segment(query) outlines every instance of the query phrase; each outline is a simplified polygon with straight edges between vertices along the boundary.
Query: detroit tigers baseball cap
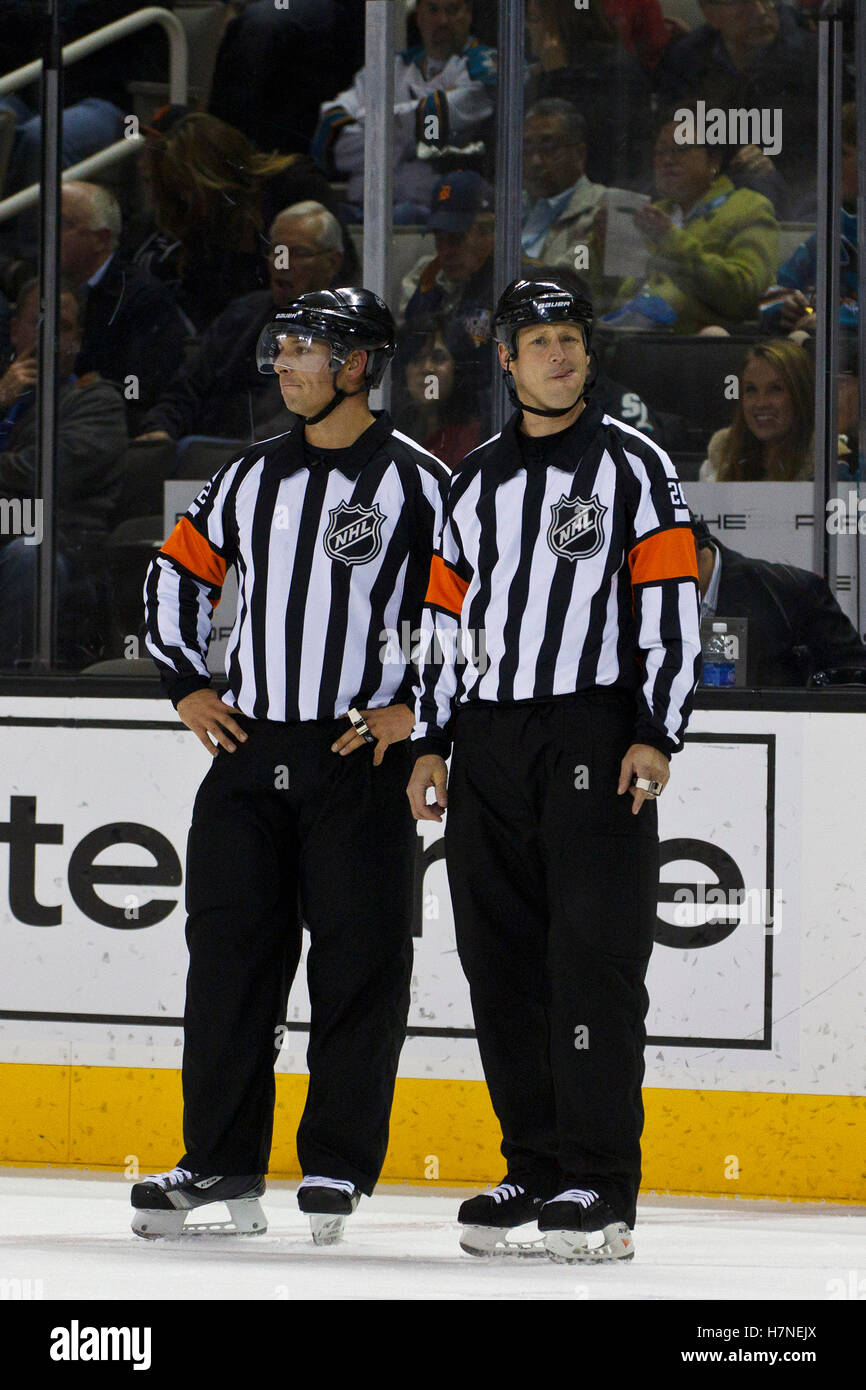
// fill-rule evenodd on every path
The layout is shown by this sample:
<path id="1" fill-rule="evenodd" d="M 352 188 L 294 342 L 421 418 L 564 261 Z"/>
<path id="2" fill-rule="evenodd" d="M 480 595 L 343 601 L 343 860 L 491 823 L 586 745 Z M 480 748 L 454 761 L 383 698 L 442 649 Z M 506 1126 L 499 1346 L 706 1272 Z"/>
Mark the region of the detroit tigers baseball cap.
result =
<path id="1" fill-rule="evenodd" d="M 440 179 L 433 192 L 431 204 L 431 214 L 427 224 L 428 231 L 442 231 L 460 236 L 465 235 L 471 228 L 478 213 L 494 211 L 494 192 L 492 186 L 479 174 L 473 171 L 457 171 Z"/>

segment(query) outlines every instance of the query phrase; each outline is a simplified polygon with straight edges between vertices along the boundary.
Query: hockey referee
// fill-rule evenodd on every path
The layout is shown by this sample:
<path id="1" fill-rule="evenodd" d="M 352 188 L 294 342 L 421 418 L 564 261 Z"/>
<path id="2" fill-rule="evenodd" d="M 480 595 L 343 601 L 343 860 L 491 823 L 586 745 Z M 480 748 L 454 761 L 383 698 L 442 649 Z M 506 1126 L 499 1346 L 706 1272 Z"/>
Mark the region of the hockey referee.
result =
<path id="1" fill-rule="evenodd" d="M 680 749 L 700 666 L 699 605 L 695 549 L 688 512 L 671 460 L 652 442 L 587 399 L 593 310 L 563 273 L 542 279 L 512 281 L 497 305 L 493 331 L 515 411 L 501 433 L 469 455 L 452 477 L 441 543 L 431 566 L 409 796 L 415 818 L 440 820 L 447 804 L 445 843 L 459 954 L 469 984 L 481 1059 L 502 1133 L 507 1172 L 499 1186 L 462 1204 L 461 1245 L 472 1254 L 496 1254 L 529 1248 L 563 1261 L 630 1259 L 640 1174 L 647 970 L 657 912 L 658 848 L 656 799 L 668 781 L 670 756 Z M 522 1239 L 507 1240 L 514 1227 L 527 1227 Z M 454 741 L 449 788 L 445 762 Z"/>
<path id="2" fill-rule="evenodd" d="M 385 303 L 368 290 L 341 289 L 305 294 L 262 331 L 257 350 L 260 370 L 277 372 L 284 403 L 299 419 L 287 433 L 254 446 L 221 469 L 201 492 L 152 562 L 145 584 L 147 643 L 178 713 L 214 758 L 195 799 L 187 856 L 188 968 L 183 1066 L 185 1153 L 176 1168 L 133 1187 L 134 1231 L 145 1236 L 180 1234 L 188 1211 L 218 1200 L 230 1206 L 229 1232 L 266 1230 L 260 1206 L 273 1129 L 275 1048 L 301 949 L 302 921 L 309 927 L 309 1091 L 296 1142 L 304 1178 L 297 1197 L 319 1244 L 338 1239 L 344 1216 L 373 1190 L 384 1160 L 395 1077 L 408 1014 L 415 828 L 404 792 L 411 768 L 412 688 L 417 678 L 408 653 L 385 635 L 418 629 L 449 474 L 437 460 L 396 430 L 387 412 L 370 413 L 367 393 L 379 384 L 395 349 L 395 323 Z M 221 699 L 213 689 L 205 658 L 212 617 L 228 568 L 238 575 L 238 608 L 226 655 L 228 691 Z"/>

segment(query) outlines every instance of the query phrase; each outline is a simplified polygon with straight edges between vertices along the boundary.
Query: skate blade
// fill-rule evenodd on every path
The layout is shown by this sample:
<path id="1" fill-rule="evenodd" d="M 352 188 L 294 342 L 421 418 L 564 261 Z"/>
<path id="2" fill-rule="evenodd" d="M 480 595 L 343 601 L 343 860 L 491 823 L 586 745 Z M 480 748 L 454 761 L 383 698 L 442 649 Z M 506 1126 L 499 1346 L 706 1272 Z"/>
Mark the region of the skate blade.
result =
<path id="1" fill-rule="evenodd" d="M 337 1244 L 342 1241 L 345 1222 L 345 1214 L 310 1214 L 311 1233 L 314 1244 L 318 1246 L 328 1246 Z"/>
<path id="2" fill-rule="evenodd" d="M 131 1227 L 135 1234 L 147 1239 L 175 1239 L 200 1238 L 204 1236 L 240 1236 L 265 1234 L 267 1230 L 267 1221 L 257 1198 L 245 1199 L 233 1199 L 225 1202 L 230 1217 L 229 1221 L 196 1221 L 186 1224 L 188 1218 L 194 1215 L 197 1209 L 164 1210 L 160 1209 L 140 1209 L 135 1211 Z"/>
<path id="3" fill-rule="evenodd" d="M 489 1258 L 544 1258 L 548 1254 L 542 1239 L 515 1241 L 508 1239 L 512 1231 L 532 1231 L 536 1229 L 535 1223 L 527 1223 L 522 1227 L 502 1228 L 469 1225 L 461 1226 L 459 1241 L 461 1249 L 466 1253 L 476 1257 Z"/>
<path id="4" fill-rule="evenodd" d="M 546 1252 L 553 1261 L 559 1263 L 583 1263 L 624 1262 L 632 1259 L 634 1255 L 633 1235 L 625 1223 L 615 1223 L 603 1228 L 600 1232 L 587 1233 L 578 1231 L 561 1230 L 545 1231 L 544 1244 Z"/>

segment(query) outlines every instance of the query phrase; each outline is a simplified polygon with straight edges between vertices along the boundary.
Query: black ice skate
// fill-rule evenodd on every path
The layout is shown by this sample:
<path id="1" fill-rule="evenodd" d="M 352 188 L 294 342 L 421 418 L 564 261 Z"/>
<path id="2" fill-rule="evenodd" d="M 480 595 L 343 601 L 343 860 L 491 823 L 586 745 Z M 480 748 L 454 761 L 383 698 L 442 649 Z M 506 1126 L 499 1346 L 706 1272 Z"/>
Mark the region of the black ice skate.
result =
<path id="1" fill-rule="evenodd" d="M 632 1260 L 634 1253 L 633 1235 L 627 1224 L 620 1219 L 595 1190 L 573 1188 L 562 1192 L 544 1204 L 538 1218 L 538 1224 L 546 1250 L 551 1259 L 559 1263 L 594 1263 Z"/>
<path id="2" fill-rule="evenodd" d="M 544 1256 L 546 1252 L 535 1224 L 544 1199 L 536 1193 L 532 1193 L 509 1175 L 500 1184 L 462 1203 L 458 1213 L 458 1220 L 461 1226 L 460 1246 L 466 1253 L 477 1256 L 519 1256 L 523 1257 Z M 513 1241 L 508 1238 L 514 1228 L 519 1228 L 522 1239 Z"/>
<path id="3" fill-rule="evenodd" d="M 135 1211 L 132 1223 L 132 1232 L 145 1238 L 172 1238 L 207 1235 L 258 1235 L 267 1231 L 267 1222 L 258 1200 L 266 1189 L 263 1175 L 226 1176 L 199 1174 L 177 1167 L 169 1172 L 144 1178 L 132 1188 L 131 1201 Z M 186 1223 L 187 1217 L 199 1208 L 220 1201 L 228 1208 L 230 1220 Z"/>
<path id="4" fill-rule="evenodd" d="M 315 1245 L 331 1245 L 341 1242 L 346 1216 L 354 1212 L 360 1200 L 361 1193 L 351 1181 L 311 1175 L 304 1178 L 298 1189 L 298 1204 L 301 1211 L 310 1215 L 312 1239 Z"/>

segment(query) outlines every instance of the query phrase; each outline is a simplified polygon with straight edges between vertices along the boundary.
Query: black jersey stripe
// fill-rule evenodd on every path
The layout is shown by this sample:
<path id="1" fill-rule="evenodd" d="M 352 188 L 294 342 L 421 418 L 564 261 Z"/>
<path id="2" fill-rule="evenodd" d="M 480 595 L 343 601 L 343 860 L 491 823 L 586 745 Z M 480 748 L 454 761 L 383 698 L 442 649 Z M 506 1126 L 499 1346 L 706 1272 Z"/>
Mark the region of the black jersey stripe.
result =
<path id="1" fill-rule="evenodd" d="M 252 675 L 255 697 L 252 716 L 259 719 L 267 719 L 269 706 L 265 653 L 268 579 L 269 574 L 272 522 L 280 479 L 273 472 L 263 468 L 253 509 L 251 538 L 251 590 L 248 597 L 252 635 L 253 668 Z M 246 577 L 250 578 L 249 566 Z"/>
<path id="2" fill-rule="evenodd" d="M 329 475 L 324 469 L 316 469 L 311 475 L 305 490 L 298 529 L 295 557 L 285 616 L 285 657 L 286 709 L 298 708 L 299 703 L 300 679 L 300 656 L 307 611 L 307 603 L 314 549 L 322 531 L 324 505 Z M 326 620 L 323 612 L 320 620 Z"/>
<path id="3" fill-rule="evenodd" d="M 235 625 L 235 633 L 239 636 L 248 620 L 249 605 L 247 595 L 247 587 L 248 567 L 243 553 L 239 551 L 236 560 L 238 579 L 238 609 Z M 243 678 L 240 654 L 240 640 L 232 646 L 227 662 L 226 673 L 230 690 L 239 692 Z"/>
<path id="4" fill-rule="evenodd" d="M 518 667 L 520 654 L 519 636 L 528 596 L 531 570 L 535 547 L 539 540 L 540 523 L 547 482 L 546 470 L 530 470 L 523 496 L 520 523 L 521 546 L 518 563 L 509 587 L 507 605 L 507 614 L 504 626 L 504 652 L 499 668 L 498 699 L 504 701 L 514 700 L 514 682 Z"/>
<path id="5" fill-rule="evenodd" d="M 476 568 L 479 579 L 478 592 L 469 604 L 465 626 L 469 627 L 470 633 L 477 634 L 485 629 L 485 621 L 491 599 L 493 576 L 499 557 L 496 532 L 496 518 L 495 513 L 496 489 L 492 482 L 490 471 L 485 465 L 482 454 L 481 468 L 477 478 L 478 494 L 474 509 L 480 526 L 480 544 Z M 461 689 L 465 689 L 468 673 L 467 668 L 461 668 L 459 675 Z M 451 499 L 449 495 L 449 510 L 451 507 Z"/>

